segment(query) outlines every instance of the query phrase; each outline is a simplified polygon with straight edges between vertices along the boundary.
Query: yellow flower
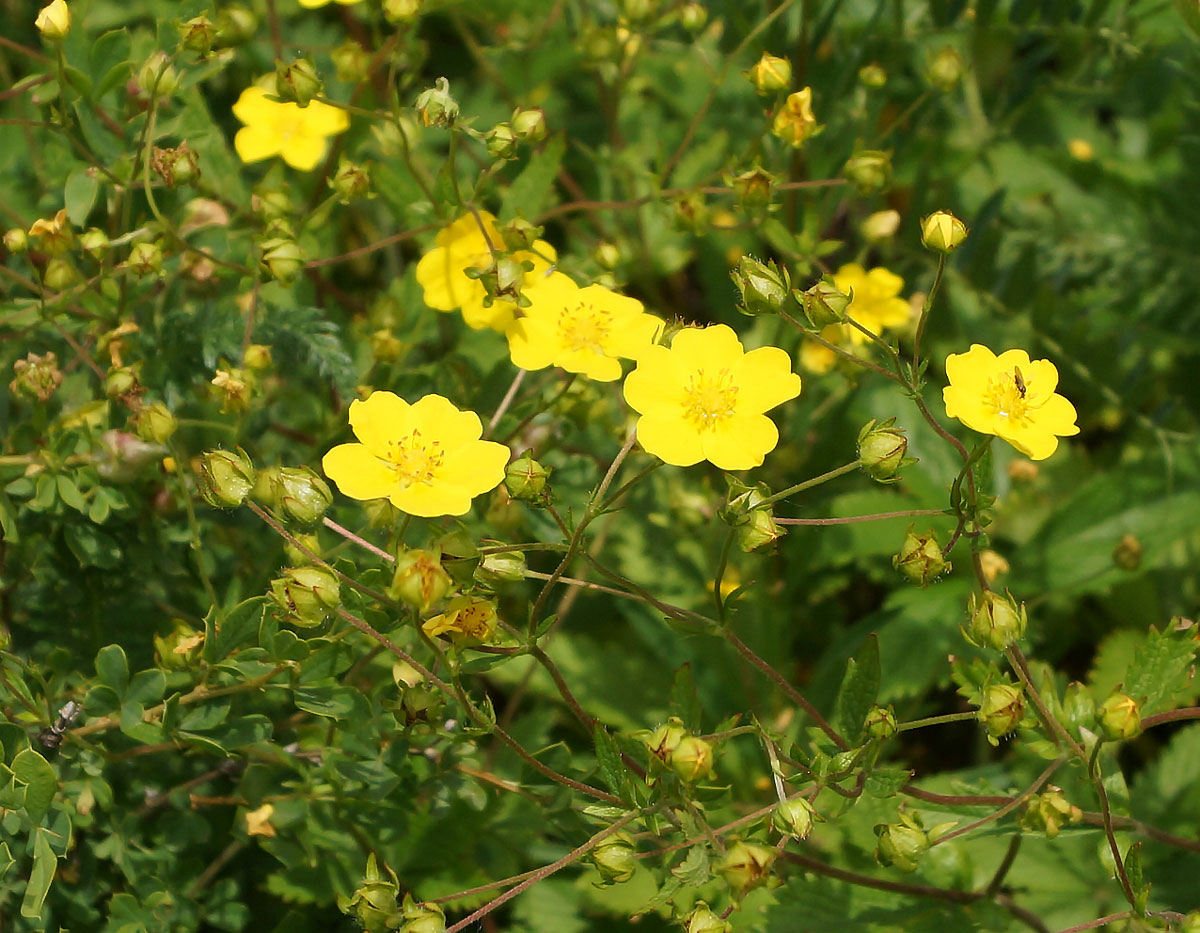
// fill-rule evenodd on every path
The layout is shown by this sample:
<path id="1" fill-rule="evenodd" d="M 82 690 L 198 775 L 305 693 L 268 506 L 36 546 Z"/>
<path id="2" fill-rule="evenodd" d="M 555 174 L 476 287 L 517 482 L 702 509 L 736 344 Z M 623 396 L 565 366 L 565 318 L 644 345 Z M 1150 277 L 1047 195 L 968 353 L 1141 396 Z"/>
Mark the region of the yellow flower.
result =
<path id="1" fill-rule="evenodd" d="M 303 109 L 295 103 L 268 100 L 266 91 L 260 86 L 251 86 L 243 91 L 233 107 L 233 113 L 245 126 L 238 131 L 234 141 L 235 149 L 243 162 L 251 163 L 279 155 L 292 167 L 305 171 L 313 169 L 325 154 L 328 137 L 345 131 L 349 125 L 348 114 L 336 108 L 313 100 Z"/>
<path id="2" fill-rule="evenodd" d="M 1078 434 L 1076 410 L 1066 398 L 1055 393 L 1058 381 L 1057 368 L 1047 360 L 1030 360 L 1026 351 L 1018 349 L 1008 350 L 997 356 L 985 346 L 974 343 L 967 353 L 949 355 L 946 361 L 946 370 L 950 385 L 942 390 L 947 415 L 982 433 L 999 436 L 1033 460 L 1042 460 L 1053 454 L 1058 445 L 1058 437 Z"/>
<path id="3" fill-rule="evenodd" d="M 852 299 L 846 310 L 847 315 L 875 334 L 880 336 L 885 328 L 905 326 L 910 320 L 911 312 L 909 302 L 898 296 L 904 284 L 902 278 L 882 267 L 877 267 L 867 271 L 860 264 L 852 263 L 841 266 L 833 276 L 834 282 L 841 293 L 852 294 Z M 856 328 L 846 325 L 845 330 L 853 344 L 867 343 L 870 339 Z"/>
<path id="4" fill-rule="evenodd" d="M 636 424 L 640 446 L 670 465 L 688 466 L 707 459 L 721 469 L 738 470 L 758 466 L 778 442 L 778 430 L 764 412 L 800 394 L 801 379 L 791 372 L 789 355 L 776 347 L 765 347 L 746 353 L 733 330 L 723 324 L 705 328 L 688 328 L 677 333 L 670 348 L 652 344 L 637 357 L 637 367 L 624 382 L 624 399 L 642 416 Z"/>
<path id="5" fill-rule="evenodd" d="M 60 40 L 66 37 L 69 32 L 71 24 L 71 14 L 65 0 L 54 0 L 40 10 L 35 21 L 35 26 L 46 39 Z"/>
<path id="6" fill-rule="evenodd" d="M 463 596 L 459 596 L 451 600 L 445 613 L 430 618 L 422 624 L 422 630 L 429 638 L 447 633 L 456 642 L 478 643 L 490 640 L 496 628 L 498 617 L 496 605 L 493 601 Z"/>
<path id="7" fill-rule="evenodd" d="M 818 134 L 824 128 L 816 122 L 812 109 L 812 91 L 810 86 L 788 95 L 784 105 L 775 114 L 772 129 L 774 135 L 796 148 L 801 148 L 807 139 Z"/>
<path id="8" fill-rule="evenodd" d="M 416 273 L 426 305 L 441 311 L 460 309 L 465 322 L 474 329 L 490 328 L 503 332 L 515 319 L 517 308 L 515 303 L 502 299 L 495 299 L 490 306 L 485 306 L 486 290 L 483 283 L 466 275 L 467 268 L 486 268 L 492 263 L 493 251 L 501 252 L 507 249 L 493 215 L 486 211 L 479 211 L 478 221 L 472 212 L 461 216 L 437 235 L 434 248 L 424 255 L 418 263 Z M 534 289 L 556 275 L 551 268 L 558 255 L 549 243 L 539 240 L 533 243 L 533 251 L 516 251 L 510 255 L 515 262 L 530 262 L 534 267 L 523 276 L 521 290 L 532 301 Z"/>
<path id="9" fill-rule="evenodd" d="M 513 364 L 525 370 L 538 370 L 554 364 L 569 372 L 582 374 L 596 381 L 616 381 L 622 374 L 619 358 L 633 359 L 654 340 L 661 326 L 657 318 L 644 312 L 642 303 L 598 285 L 579 288 L 567 275 L 553 274 L 531 292 L 532 303 L 506 330 Z"/>
<path id="10" fill-rule="evenodd" d="M 300 7 L 311 9 L 322 7 L 328 4 L 332 0 L 299 0 Z M 337 3 L 344 5 L 352 5 L 361 2 L 361 0 L 336 0 Z"/>
<path id="11" fill-rule="evenodd" d="M 1095 156 L 1095 150 L 1093 145 L 1087 140 L 1080 138 L 1073 138 L 1067 142 L 1068 151 L 1071 157 L 1079 161 L 1086 162 L 1093 160 Z"/>
<path id="12" fill-rule="evenodd" d="M 392 392 L 376 391 L 365 400 L 354 400 L 349 409 L 350 426 L 361 443 L 350 443 L 337 446 L 325 454 L 322 463 L 326 475 L 336 483 L 343 494 L 361 500 L 387 498 L 398 510 L 422 517 L 466 514 L 474 497 L 495 488 L 502 481 L 510 450 L 502 444 L 479 440 L 483 429 L 476 413 L 459 410 L 441 395 L 427 395 L 411 405 Z"/>

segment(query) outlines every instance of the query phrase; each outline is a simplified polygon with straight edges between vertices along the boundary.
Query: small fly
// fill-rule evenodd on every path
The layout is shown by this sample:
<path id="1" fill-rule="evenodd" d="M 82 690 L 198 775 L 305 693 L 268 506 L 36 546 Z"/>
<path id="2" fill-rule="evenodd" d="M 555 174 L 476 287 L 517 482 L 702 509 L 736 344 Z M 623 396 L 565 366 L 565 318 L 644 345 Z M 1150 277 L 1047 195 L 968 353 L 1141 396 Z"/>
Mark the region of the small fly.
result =
<path id="1" fill-rule="evenodd" d="M 1020 371 L 1019 367 L 1014 367 L 1014 381 L 1021 398 L 1024 399 L 1027 393 L 1027 385 Z"/>

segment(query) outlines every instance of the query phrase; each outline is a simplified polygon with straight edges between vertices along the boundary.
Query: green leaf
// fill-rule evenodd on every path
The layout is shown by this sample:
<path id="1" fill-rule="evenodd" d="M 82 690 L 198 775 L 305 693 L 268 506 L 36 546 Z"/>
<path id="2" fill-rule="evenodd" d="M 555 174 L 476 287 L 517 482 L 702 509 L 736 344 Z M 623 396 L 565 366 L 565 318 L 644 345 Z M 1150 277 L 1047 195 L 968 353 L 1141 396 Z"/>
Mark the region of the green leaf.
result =
<path id="1" fill-rule="evenodd" d="M 39 823 L 49 807 L 57 791 L 57 776 L 55 770 L 44 757 L 32 749 L 25 749 L 14 757 L 11 768 L 17 780 L 26 785 L 24 807 L 35 824 Z"/>
<path id="2" fill-rule="evenodd" d="M 360 691 L 340 685 L 319 687 L 297 687 L 293 692 L 294 702 L 297 708 L 326 718 L 337 719 L 353 718 L 357 720 L 366 720 L 368 712 L 365 701 Z"/>
<path id="3" fill-rule="evenodd" d="M 0 841 L 0 882 L 11 868 L 15 861 L 6 843 Z"/>
<path id="4" fill-rule="evenodd" d="M 699 886 L 705 884 L 711 878 L 710 857 L 707 846 L 699 844 L 692 846 L 683 862 L 671 869 L 671 874 L 686 886 Z"/>
<path id="5" fill-rule="evenodd" d="M 218 613 L 218 609 L 214 606 L 205 617 L 205 639 L 203 649 L 203 658 L 211 664 L 231 654 L 235 649 L 252 640 L 257 633 L 266 601 L 265 596 L 256 596 L 239 603 L 222 618 Z"/>
<path id="6" fill-rule="evenodd" d="M 109 687 L 119 696 L 123 696 L 129 684 L 129 670 L 127 658 L 124 650 L 119 644 L 112 644 L 100 649 L 95 658 L 95 666 L 100 682 Z"/>
<path id="7" fill-rule="evenodd" d="M 84 226 L 95 202 L 100 186 L 95 170 L 90 168 L 77 168 L 68 175 L 64 189 L 64 202 L 68 218 L 75 227 Z M 63 477 L 60 476 L 60 485 Z"/>
<path id="8" fill-rule="evenodd" d="M 273 730 L 273 724 L 266 716 L 259 714 L 251 714 L 229 722 L 223 727 L 201 734 L 180 730 L 179 736 L 193 739 L 226 752 L 268 740 Z"/>
<path id="9" fill-rule="evenodd" d="M 63 534 L 69 549 L 83 566 L 111 570 L 119 568 L 123 556 L 122 551 L 115 538 L 90 524 L 76 523 L 65 526 Z"/>
<path id="10" fill-rule="evenodd" d="M 35 830 L 34 843 L 34 860 L 20 909 L 21 916 L 30 919 L 40 918 L 43 905 L 56 871 L 57 860 L 44 830 Z"/>
<path id="11" fill-rule="evenodd" d="M 166 688 L 166 681 L 164 673 L 156 667 L 139 672 L 133 676 L 126 691 L 127 698 L 135 700 L 144 705 L 154 704 L 161 700 Z"/>
<path id="12" fill-rule="evenodd" d="M 847 662 L 846 671 L 835 703 L 830 725 L 852 744 L 858 741 L 863 732 L 866 715 L 875 704 L 881 679 L 881 671 L 877 637 L 873 633 L 867 637 L 857 655 Z"/>
<path id="13" fill-rule="evenodd" d="M 534 217 L 542 211 L 560 168 L 565 150 L 565 138 L 560 134 L 548 140 L 542 150 L 531 157 L 528 163 L 508 188 L 502 201 L 499 218 L 505 222 L 519 215 L 529 218 Z"/>
<path id="14" fill-rule="evenodd" d="M 684 664 L 676 670 L 671 687 L 670 709 L 673 714 L 683 721 L 685 727 L 692 731 L 699 731 L 701 727 L 701 705 L 696 685 L 692 673 L 690 664 Z"/>
<path id="15" fill-rule="evenodd" d="M 1192 669 L 1196 654 L 1196 623 L 1175 619 L 1162 633 L 1151 627 L 1146 639 L 1136 650 L 1127 670 L 1122 691 L 1139 703 L 1143 715 L 1162 706 L 1170 706 L 1173 697 L 1190 686 Z"/>
<path id="16" fill-rule="evenodd" d="M 599 772 L 602 779 L 611 791 L 623 799 L 628 799 L 628 790 L 629 774 L 616 742 L 601 723 L 597 722 L 593 728 L 593 740 L 597 758 Z"/>
<path id="17" fill-rule="evenodd" d="M 877 798 L 885 798 L 893 796 L 912 778 L 913 772 L 908 769 L 896 767 L 883 767 L 871 771 L 867 776 L 864 783 L 864 789 L 870 795 Z"/>
<path id="18" fill-rule="evenodd" d="M 357 379 L 358 367 L 345 347 L 339 327 L 327 318 L 320 309 L 311 307 L 282 308 L 273 306 L 255 331 L 255 339 L 272 347 L 279 370 L 301 376 L 314 372 L 334 386 L 343 397 L 353 397 Z"/>
<path id="19" fill-rule="evenodd" d="M 13 545 L 20 543 L 20 536 L 16 513 L 11 501 L 5 493 L 0 492 L 0 525 L 5 541 Z"/>

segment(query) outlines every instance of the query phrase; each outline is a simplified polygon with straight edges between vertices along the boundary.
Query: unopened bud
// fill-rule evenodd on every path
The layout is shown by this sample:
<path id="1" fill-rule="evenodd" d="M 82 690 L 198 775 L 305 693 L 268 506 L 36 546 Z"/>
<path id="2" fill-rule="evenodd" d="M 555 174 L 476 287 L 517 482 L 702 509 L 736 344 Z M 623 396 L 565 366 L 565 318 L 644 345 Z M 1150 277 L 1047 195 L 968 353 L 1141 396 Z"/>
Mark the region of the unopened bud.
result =
<path id="1" fill-rule="evenodd" d="M 314 533 L 305 533 L 299 532 L 293 534 L 294 542 L 285 538 L 284 542 L 284 551 L 290 564 L 294 566 L 299 566 L 313 561 L 312 555 L 320 556 L 322 552 L 318 535 Z M 257 498 L 257 483 L 256 488 L 252 495 Z"/>
<path id="2" fill-rule="evenodd" d="M 963 243 L 967 237 L 968 231 L 964 223 L 952 214 L 944 211 L 938 211 L 922 219 L 922 243 L 929 249 L 936 252 L 949 253 Z"/>
<path id="3" fill-rule="evenodd" d="M 507 122 L 501 122 L 492 127 L 485 135 L 485 145 L 490 156 L 495 159 L 508 160 L 515 158 L 517 154 L 518 144 L 517 137 L 512 125 Z"/>
<path id="4" fill-rule="evenodd" d="M 263 242 L 261 262 L 273 278 L 284 285 L 289 285 L 295 280 L 305 265 L 305 255 L 297 243 L 289 238 L 278 237 Z"/>
<path id="5" fill-rule="evenodd" d="M 632 836 L 624 832 L 617 832 L 605 838 L 591 852 L 590 859 L 600 875 L 604 885 L 608 885 L 626 882 L 634 875 L 637 866 L 636 845 Z"/>
<path id="6" fill-rule="evenodd" d="M 112 367 L 106 375 L 105 384 L 105 393 L 109 399 L 118 399 L 132 397 L 140 394 L 143 390 L 140 382 L 139 373 L 140 365 Z"/>
<path id="7" fill-rule="evenodd" d="M 682 781 L 691 783 L 711 776 L 713 763 L 713 746 L 708 742 L 693 735 L 685 735 L 671 752 L 670 767 Z"/>
<path id="8" fill-rule="evenodd" d="M 731 277 L 739 292 L 742 303 L 739 310 L 750 316 L 778 313 L 789 298 L 790 277 L 786 269 L 771 261 L 765 263 L 748 256 L 743 256 L 739 261 L 737 269 L 731 273 Z"/>
<path id="9" fill-rule="evenodd" d="M 807 838 L 813 826 L 815 810 L 807 799 L 800 797 L 796 797 L 781 802 L 773 813 L 771 822 L 774 829 L 782 834 L 798 839 Z"/>
<path id="10" fill-rule="evenodd" d="M 35 20 L 35 25 L 42 37 L 52 41 L 58 41 L 64 39 L 69 33 L 71 25 L 71 13 L 65 0 L 54 0 L 40 10 Z"/>
<path id="11" fill-rule="evenodd" d="M 861 429 L 858 438 L 859 466 L 872 478 L 881 483 L 893 483 L 899 480 L 898 472 L 902 467 L 914 463 L 915 459 L 906 457 L 908 443 L 903 429 L 894 427 L 894 417 L 881 423 L 871 420 Z"/>
<path id="12" fill-rule="evenodd" d="M 386 592 L 389 598 L 401 601 L 415 608 L 422 615 L 449 594 L 453 586 L 453 581 L 442 565 L 438 555 L 433 551 L 416 549 L 403 549 L 397 557 L 393 579 Z"/>
<path id="13" fill-rule="evenodd" d="M 890 705 L 886 707 L 874 706 L 868 712 L 864 721 L 865 730 L 868 736 L 875 739 L 886 739 L 898 734 L 898 723 L 893 709 Z"/>
<path id="14" fill-rule="evenodd" d="M 707 22 L 708 12 L 702 3 L 693 1 L 685 2 L 678 10 L 679 20 L 684 29 L 694 33 L 702 29 Z"/>
<path id="15" fill-rule="evenodd" d="M 544 111 L 538 108 L 526 109 L 517 108 L 510 119 L 513 130 L 518 140 L 534 142 L 544 139 L 547 131 Z"/>
<path id="16" fill-rule="evenodd" d="M 858 74 L 858 78 L 861 84 L 868 88 L 877 89 L 885 86 L 887 82 L 887 74 L 884 68 L 876 63 L 871 63 L 860 67 Z"/>
<path id="17" fill-rule="evenodd" d="M 1119 741 L 1133 738 L 1141 732 L 1141 714 L 1139 705 L 1134 699 L 1123 693 L 1115 692 L 1099 706 L 1098 721 L 1104 736 L 1111 741 Z"/>
<path id="18" fill-rule="evenodd" d="M 684 933 L 732 933 L 732 926 L 718 914 L 711 910 L 704 901 L 698 901 L 694 907 L 686 916 L 683 921 Z"/>
<path id="19" fill-rule="evenodd" d="M 148 97 L 161 100 L 169 97 L 178 89 L 178 77 L 167 55 L 160 50 L 153 53 L 143 64 L 137 73 L 136 82 L 141 91 Z"/>
<path id="20" fill-rule="evenodd" d="M 546 486 L 552 468 L 546 468 L 526 453 L 506 466 L 504 483 L 506 490 L 513 499 L 534 503 L 545 502 L 547 497 Z"/>
<path id="21" fill-rule="evenodd" d="M 200 173 L 197 153 L 184 141 L 178 148 L 168 149 L 154 147 L 150 163 L 152 170 L 164 180 L 169 188 L 194 181 L 199 177 Z"/>
<path id="22" fill-rule="evenodd" d="M 933 531 L 918 534 L 910 527 L 899 552 L 893 558 L 893 566 L 900 571 L 911 581 L 924 587 L 944 572 L 951 569 L 951 564 L 944 560 L 941 548 Z"/>
<path id="23" fill-rule="evenodd" d="M 283 467 L 272 475 L 273 499 L 276 508 L 287 521 L 292 522 L 303 528 L 312 527 L 321 519 L 332 502 L 332 494 L 327 484 L 308 467 Z"/>
<path id="24" fill-rule="evenodd" d="M 868 150 L 855 153 L 847 162 L 843 169 L 844 174 L 857 188 L 860 194 L 864 195 L 884 191 L 891 184 L 892 170 L 890 153 L 884 151 Z"/>
<path id="25" fill-rule="evenodd" d="M 242 504 L 254 486 L 256 475 L 251 460 L 239 447 L 236 452 L 223 450 L 208 451 L 201 456 L 199 467 L 199 489 L 206 502 L 217 508 L 234 508 Z"/>
<path id="26" fill-rule="evenodd" d="M 977 717 L 985 728 L 988 741 L 996 746 L 999 739 L 1013 732 L 1024 717 L 1024 703 L 1021 689 L 1010 684 L 998 683 L 987 687 L 984 691 Z"/>
<path id="27" fill-rule="evenodd" d="M 142 242 L 133 243 L 125 265 L 138 276 L 145 277 L 159 274 L 162 270 L 163 260 L 163 253 L 161 247 L 155 242 Z"/>
<path id="28" fill-rule="evenodd" d="M 970 619 L 968 627 L 964 634 L 968 641 L 979 647 L 989 647 L 998 651 L 1003 651 L 1015 644 L 1024 635 L 1027 624 L 1027 615 L 1023 604 L 1018 606 L 1009 593 L 1002 595 L 991 589 L 982 593 L 978 598 L 972 593 L 969 607 Z"/>
<path id="29" fill-rule="evenodd" d="M 272 366 L 271 346 L 260 344 L 248 344 L 243 351 L 243 365 L 248 369 L 255 371 L 264 371 Z"/>
<path id="30" fill-rule="evenodd" d="M 812 327 L 816 330 L 820 330 L 829 325 L 844 322 L 846 315 L 846 310 L 851 301 L 851 297 L 840 290 L 831 277 L 825 277 L 803 292 L 798 293 L 797 299 L 804 310 L 805 316 Z"/>
<path id="31" fill-rule="evenodd" d="M 743 74 L 752 83 L 759 94 L 766 95 L 785 90 L 791 85 L 792 77 L 792 67 L 790 61 L 786 58 L 778 57 L 764 51 L 758 62 Z"/>
<path id="32" fill-rule="evenodd" d="M 485 586 L 495 589 L 506 583 L 524 581 L 527 567 L 525 556 L 521 551 L 506 551 L 483 556 L 474 576 L 477 581 Z"/>
<path id="33" fill-rule="evenodd" d="M 337 169 L 333 177 L 328 180 L 328 186 L 339 196 L 341 204 L 348 204 L 357 199 L 372 197 L 370 171 L 368 165 L 362 165 L 353 162 L 343 156 L 339 160 Z"/>
<path id="34" fill-rule="evenodd" d="M 965 69 L 965 65 L 961 55 L 957 50 L 949 46 L 944 46 L 931 55 L 926 64 L 925 75 L 930 84 L 944 91 L 952 90 L 961 80 Z"/>
<path id="35" fill-rule="evenodd" d="M 760 167 L 755 168 L 728 179 L 728 183 L 733 189 L 743 210 L 749 215 L 757 216 L 765 212 L 771 202 L 776 181 L 775 176 Z"/>
<path id="36" fill-rule="evenodd" d="M 915 871 L 920 860 L 929 847 L 929 837 L 916 817 L 902 814 L 900 823 L 878 824 L 874 828 L 877 839 L 875 854 L 876 862 L 885 867 L 893 867 L 905 872 Z"/>
<path id="37" fill-rule="evenodd" d="M 362 45 L 352 39 L 348 39 L 330 52 L 330 57 L 334 65 L 337 76 L 340 81 L 352 84 L 356 84 L 366 77 L 371 61 L 371 55 Z"/>
<path id="38" fill-rule="evenodd" d="M 1075 822 L 1082 818 L 1082 809 L 1069 803 L 1059 788 L 1051 786 L 1045 793 L 1035 795 L 1027 800 L 1024 812 L 1020 819 L 1020 825 L 1026 830 L 1044 832 L 1047 838 L 1053 839 L 1059 834 L 1060 828 L 1064 823 Z"/>
<path id="39" fill-rule="evenodd" d="M 313 98 L 322 95 L 323 83 L 314 65 L 310 60 L 301 58 L 290 62 L 276 61 L 275 86 L 275 96 L 285 102 L 293 102 L 302 108 L 306 108 Z"/>
<path id="40" fill-rule="evenodd" d="M 604 240 L 598 243 L 592 254 L 594 261 L 604 270 L 611 271 L 617 268 L 622 260 L 622 250 L 618 244 L 608 240 Z"/>
<path id="41" fill-rule="evenodd" d="M 16 227 L 5 232 L 3 236 L 3 243 L 5 248 L 12 253 L 23 253 L 27 251 L 28 247 L 28 234 L 22 229 Z"/>
<path id="42" fill-rule="evenodd" d="M 668 722 L 657 727 L 652 731 L 640 734 L 641 739 L 655 759 L 664 764 L 668 764 L 673 753 L 687 733 L 681 720 L 675 717 L 671 717 Z"/>
<path id="43" fill-rule="evenodd" d="M 864 239 L 872 243 L 879 243 L 889 239 L 897 233 L 901 220 L 901 216 L 897 210 L 889 209 L 871 214 L 862 222 L 860 229 Z"/>
<path id="44" fill-rule="evenodd" d="M 136 414 L 135 429 L 138 436 L 143 440 L 158 444 L 165 444 L 174 434 L 178 425 L 177 420 L 166 404 L 160 401 L 142 407 Z"/>
<path id="45" fill-rule="evenodd" d="M 217 30 L 213 23 L 204 15 L 200 15 L 184 22 L 179 25 L 181 47 L 186 50 L 196 52 L 202 59 L 210 53 L 217 36 Z"/>
<path id="46" fill-rule="evenodd" d="M 42 281 L 46 288 L 53 292 L 62 292 L 79 282 L 80 278 L 79 272 L 71 261 L 64 257 L 55 257 L 46 264 L 42 274 Z"/>
<path id="47" fill-rule="evenodd" d="M 97 228 L 91 228 L 79 236 L 79 246 L 93 258 L 99 260 L 111 246 L 111 241 L 105 233 Z"/>
<path id="48" fill-rule="evenodd" d="M 19 359 L 13 363 L 14 378 L 9 384 L 9 388 L 16 397 L 45 402 L 53 396 L 63 379 L 63 373 L 58 367 L 56 354 L 49 351 L 43 355 L 30 353 L 23 359 Z"/>
<path id="49" fill-rule="evenodd" d="M 424 125 L 445 128 L 451 127 L 458 117 L 459 105 L 450 93 L 448 80 L 444 77 L 439 77 L 435 82 L 435 86 L 424 91 L 418 96 L 415 105 Z"/>
<path id="50" fill-rule="evenodd" d="M 315 627 L 323 624 L 340 604 L 340 584 L 338 579 L 331 571 L 316 565 L 308 565 L 300 567 L 287 568 L 281 576 L 272 581 L 270 594 L 276 603 L 289 617 L 290 621 L 302 627 Z"/>
<path id="51" fill-rule="evenodd" d="M 767 879 L 776 854 L 773 848 L 757 844 L 738 841 L 729 846 L 725 855 L 717 865 L 717 870 L 738 896 Z"/>

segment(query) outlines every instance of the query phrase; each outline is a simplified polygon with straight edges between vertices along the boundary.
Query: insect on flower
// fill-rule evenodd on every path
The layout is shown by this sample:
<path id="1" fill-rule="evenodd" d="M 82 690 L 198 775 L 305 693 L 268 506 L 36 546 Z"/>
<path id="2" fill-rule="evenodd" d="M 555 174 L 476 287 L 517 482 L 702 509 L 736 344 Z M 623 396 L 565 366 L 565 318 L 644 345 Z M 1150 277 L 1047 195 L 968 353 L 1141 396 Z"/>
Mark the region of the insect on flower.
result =
<path id="1" fill-rule="evenodd" d="M 1018 366 L 1014 366 L 1014 382 L 1021 398 L 1024 399 L 1027 393 L 1027 386 Z"/>

